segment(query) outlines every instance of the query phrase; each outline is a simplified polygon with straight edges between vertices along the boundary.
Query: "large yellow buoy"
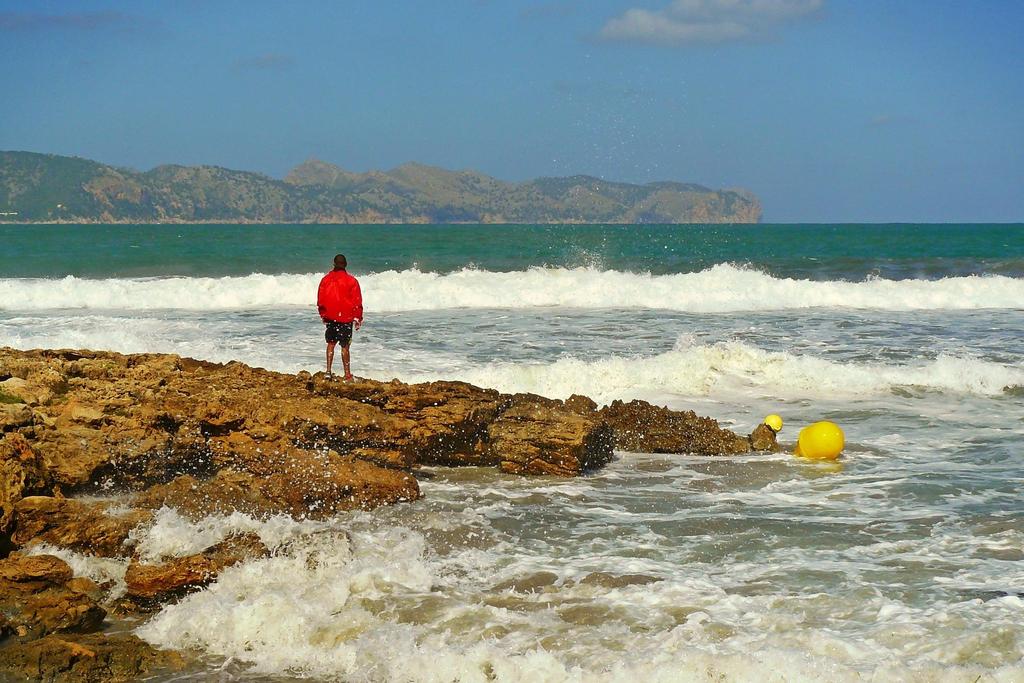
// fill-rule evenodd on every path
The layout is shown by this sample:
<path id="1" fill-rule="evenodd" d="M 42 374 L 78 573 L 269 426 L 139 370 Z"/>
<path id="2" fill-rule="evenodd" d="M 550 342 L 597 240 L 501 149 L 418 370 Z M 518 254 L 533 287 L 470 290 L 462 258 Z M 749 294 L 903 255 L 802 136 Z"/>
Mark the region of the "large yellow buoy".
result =
<path id="1" fill-rule="evenodd" d="M 826 460 L 834 460 L 838 458 L 844 447 L 844 434 L 841 428 L 831 421 L 820 421 L 807 426 L 799 432 L 795 455 L 811 459 Z"/>
<path id="2" fill-rule="evenodd" d="M 783 420 L 778 414 L 772 414 L 765 417 L 763 422 L 768 426 L 776 433 L 780 432 L 783 427 Z"/>

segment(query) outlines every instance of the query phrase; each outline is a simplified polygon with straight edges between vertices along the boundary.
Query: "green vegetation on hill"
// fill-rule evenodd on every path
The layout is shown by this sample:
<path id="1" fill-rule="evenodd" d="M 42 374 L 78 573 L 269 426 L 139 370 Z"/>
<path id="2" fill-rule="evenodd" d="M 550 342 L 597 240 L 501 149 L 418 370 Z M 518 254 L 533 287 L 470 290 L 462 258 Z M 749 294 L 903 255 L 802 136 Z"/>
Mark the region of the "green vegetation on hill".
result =
<path id="1" fill-rule="evenodd" d="M 384 172 L 354 173 L 314 159 L 295 167 L 282 182 L 261 174 L 207 166 L 162 165 L 144 173 L 117 168 L 81 158 L 23 152 L 0 152 L 0 222 L 208 222 L 439 223 L 463 222 L 484 223 L 749 223 L 760 221 L 761 208 L 755 196 L 740 190 L 713 190 L 699 185 L 665 182 L 640 185 L 611 182 L 588 176 L 542 178 L 521 183 L 507 183 L 474 171 L 453 171 L 412 163 Z"/>

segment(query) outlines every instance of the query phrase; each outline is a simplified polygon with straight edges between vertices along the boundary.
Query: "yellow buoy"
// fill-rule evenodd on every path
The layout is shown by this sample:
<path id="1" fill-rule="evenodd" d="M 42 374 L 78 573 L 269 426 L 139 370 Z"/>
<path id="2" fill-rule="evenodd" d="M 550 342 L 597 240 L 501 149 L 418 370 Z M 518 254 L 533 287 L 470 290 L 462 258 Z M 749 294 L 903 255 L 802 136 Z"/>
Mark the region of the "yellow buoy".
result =
<path id="1" fill-rule="evenodd" d="M 844 434 L 841 428 L 833 422 L 827 421 L 820 421 L 807 426 L 799 432 L 795 455 L 811 459 L 828 460 L 834 460 L 838 458 L 844 447 Z"/>
<path id="2" fill-rule="evenodd" d="M 780 432 L 783 427 L 783 420 L 778 414 L 771 414 L 764 418 L 764 423 L 768 426 L 776 433 Z"/>

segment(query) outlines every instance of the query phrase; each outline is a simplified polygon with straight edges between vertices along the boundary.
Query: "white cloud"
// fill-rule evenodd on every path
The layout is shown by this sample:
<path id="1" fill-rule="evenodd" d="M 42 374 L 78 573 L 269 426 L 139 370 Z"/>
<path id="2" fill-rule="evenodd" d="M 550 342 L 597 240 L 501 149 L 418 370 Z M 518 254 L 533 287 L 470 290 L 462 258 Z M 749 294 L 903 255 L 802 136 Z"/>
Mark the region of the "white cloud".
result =
<path id="1" fill-rule="evenodd" d="M 669 6 L 661 10 L 629 9 L 621 15 L 608 21 L 599 33 L 599 38 L 610 41 L 633 42 L 667 45 L 709 44 L 763 37 L 769 34 L 782 23 L 814 14 L 822 8 L 825 0 L 674 0 Z"/>

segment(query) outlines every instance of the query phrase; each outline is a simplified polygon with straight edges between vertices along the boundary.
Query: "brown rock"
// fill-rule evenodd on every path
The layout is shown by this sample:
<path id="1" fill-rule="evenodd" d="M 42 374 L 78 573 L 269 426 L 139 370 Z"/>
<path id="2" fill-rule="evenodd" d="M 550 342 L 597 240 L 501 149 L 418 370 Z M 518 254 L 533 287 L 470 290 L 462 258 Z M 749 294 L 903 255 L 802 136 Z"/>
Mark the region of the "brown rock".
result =
<path id="1" fill-rule="evenodd" d="M 384 383 L 365 380 L 350 383 L 332 382 L 318 376 L 314 382 L 314 390 L 318 395 L 335 396 L 373 408 L 364 419 L 380 427 L 378 433 L 367 438 L 355 439 L 357 447 L 345 446 L 354 442 L 350 418 L 346 416 L 346 431 L 337 438 L 324 440 L 325 445 L 338 451 L 391 466 L 404 461 L 407 465 L 472 465 L 497 464 L 486 449 L 487 429 L 505 403 L 505 399 L 496 391 L 483 389 L 461 382 L 436 382 L 414 385 L 397 382 Z"/>
<path id="2" fill-rule="evenodd" d="M 17 377 L 12 377 L 4 381 L 0 382 L 0 394 L 4 394 L 8 396 L 12 396 L 31 406 L 46 402 L 50 397 L 50 392 L 44 388 L 31 386 L 25 379 Z"/>
<path id="3" fill-rule="evenodd" d="M 193 519 L 213 514 L 227 514 L 237 511 L 260 518 L 283 513 L 299 518 L 325 518 L 343 510 L 368 509 L 384 504 L 415 500 L 420 496 L 418 484 L 410 474 L 335 454 L 323 454 L 318 458 L 309 458 L 307 453 L 300 453 L 292 461 L 288 455 L 270 456 L 261 472 L 268 476 L 225 469 L 210 479 L 201 480 L 185 475 L 165 485 L 155 486 L 133 498 L 136 506 L 154 509 L 166 505 Z M 273 462 L 280 457 L 288 463 Z"/>
<path id="4" fill-rule="evenodd" d="M 97 603 L 102 601 L 104 594 L 103 588 L 94 581 L 86 577 L 74 577 L 66 582 L 65 586 L 73 592 L 82 594 L 90 598 Z"/>
<path id="5" fill-rule="evenodd" d="M 185 660 L 175 652 L 157 650 L 137 637 L 129 634 L 107 635 L 97 633 L 85 635 L 52 635 L 26 643 L 15 643 L 0 649 L 0 672 L 5 680 L 19 680 L 49 683 L 112 683 L 138 680 L 159 671 L 166 672 L 178 671 L 184 668 Z"/>
<path id="6" fill-rule="evenodd" d="M 408 470 L 417 464 L 415 454 L 409 451 L 395 448 L 369 447 L 355 447 L 345 453 L 356 459 L 366 461 L 384 467 L 395 469 Z"/>
<path id="7" fill-rule="evenodd" d="M 297 377 L 268 372 L 236 363 L 222 365 L 154 354 L 129 356 L 85 351 L 46 351 L 24 352 L 0 349 L 0 362 L 25 383 L 23 390 L 49 389 L 54 399 L 39 408 L 30 442 L 41 455 L 52 483 L 71 488 L 102 485 L 142 488 L 188 475 L 203 481 L 223 468 L 298 481 L 309 479 L 307 464 L 316 465 L 317 453 L 330 452 L 400 470 L 424 464 L 463 465 L 497 464 L 503 457 L 490 443 L 492 423 L 515 401 L 510 397 L 460 382 L 437 382 L 419 385 L 365 381 L 346 383 L 325 381 L 321 375 Z M 400 494 L 363 496 L 360 505 L 410 498 L 408 482 L 400 482 Z M 568 412 L 592 413 L 593 403 L 579 396 Z M 576 470 L 568 463 L 543 469 L 519 467 L 520 472 Z M 353 491 L 378 488 L 374 470 L 365 470 L 372 477 L 366 486 L 352 486 Z M 287 459 L 298 459 L 302 466 L 283 466 Z M 268 467 L 268 453 L 276 471 Z M 550 451 L 550 443 L 537 450 Z"/>
<path id="8" fill-rule="evenodd" d="M 720 455 L 746 453 L 752 449 L 749 440 L 721 428 L 715 420 L 697 415 L 692 411 L 674 411 L 664 407 L 655 406 L 643 401 L 635 400 L 628 403 L 616 401 L 597 412 L 614 430 L 616 448 L 628 451 L 654 453 L 690 453 L 704 455 Z"/>
<path id="9" fill-rule="evenodd" d="M 257 536 L 250 534 L 241 536 L 233 536 L 198 554 L 173 559 L 158 565 L 146 565 L 133 558 L 126 573 L 125 578 L 130 598 L 152 601 L 161 601 L 202 587 L 213 581 L 222 570 L 247 558 L 263 556 L 269 552 Z"/>
<path id="10" fill-rule="evenodd" d="M 0 403 L 0 432 L 5 432 L 20 427 L 33 424 L 33 413 L 31 408 L 27 405 L 23 403 Z"/>
<path id="11" fill-rule="evenodd" d="M 766 424 L 762 423 L 756 427 L 750 436 L 750 440 L 751 446 L 754 451 L 769 451 L 774 452 L 779 450 L 779 446 L 777 442 L 776 433 Z"/>
<path id="12" fill-rule="evenodd" d="M 646 585 L 661 581 L 662 579 L 650 575 L 640 574 L 615 574 L 604 572 L 593 572 L 583 577 L 580 581 L 581 584 L 598 586 L 603 588 L 614 589 L 637 585 Z"/>
<path id="13" fill-rule="evenodd" d="M 339 456 L 333 453 L 297 451 L 282 457 L 274 472 L 268 476 L 262 490 L 268 498 L 284 508 L 294 517 L 324 518 L 345 510 L 361 509 L 367 510 L 384 505 L 417 500 L 421 496 L 417 480 L 407 472 L 386 468 L 348 456 Z"/>
<path id="14" fill-rule="evenodd" d="M 64 585 L 72 578 L 72 571 L 66 563 L 53 556 L 23 556 L 15 554 L 0 562 L 0 636 L 12 635 L 23 640 L 38 638 L 50 633 L 72 631 L 85 632 L 98 629 L 107 613 L 91 598 Z"/>
<path id="15" fill-rule="evenodd" d="M 552 589 L 558 582 L 559 576 L 553 572 L 547 571 L 539 571 L 534 573 L 519 576 L 506 580 L 494 585 L 491 590 L 496 592 L 507 591 L 512 591 L 518 593 L 534 593 Z"/>
<path id="16" fill-rule="evenodd" d="M 100 410 L 87 406 L 73 404 L 64 410 L 65 415 L 70 421 L 83 423 L 91 425 L 99 425 L 105 421 L 105 414 Z"/>
<path id="17" fill-rule="evenodd" d="M 366 380 L 349 383 L 326 381 L 322 375 L 289 376 L 235 363 L 219 364 L 160 354 L 127 355 L 89 351 L 0 349 L 4 380 L 19 397 L 35 397 L 36 403 L 5 409 L 0 446 L 0 534 L 13 524 L 13 542 L 23 544 L 43 541 L 104 556 L 125 554 L 124 542 L 133 527 L 152 518 L 149 511 L 117 516 L 107 506 L 33 496 L 48 491 L 126 490 L 137 492 L 136 504 L 150 510 L 166 503 L 191 516 L 238 510 L 260 516 L 283 513 L 299 517 L 326 517 L 342 510 L 363 509 L 419 498 L 419 486 L 407 470 L 420 465 L 498 465 L 509 473 L 573 476 L 609 461 L 613 430 L 620 448 L 658 452 L 729 453 L 749 451 L 751 441 L 719 428 L 715 421 L 638 402 L 618 403 L 598 411 L 592 399 L 577 395 L 564 402 L 527 395 L 508 396 L 460 382 L 438 382 L 416 385 Z"/>
<path id="18" fill-rule="evenodd" d="M 487 437 L 489 425 L 497 416 L 504 401 L 496 391 L 483 389 L 461 382 L 435 382 L 421 385 L 400 385 L 389 397 L 383 407 L 387 411 L 401 415 L 415 424 L 410 433 L 416 463 L 429 465 L 496 464 L 496 460 L 488 457 L 482 443 Z"/>
<path id="19" fill-rule="evenodd" d="M 156 509 L 165 506 L 176 509 L 179 513 L 193 520 L 197 520 L 210 515 L 226 515 L 236 511 L 260 518 L 265 518 L 285 511 L 264 494 L 262 489 L 263 479 L 249 473 L 224 469 L 208 480 L 199 480 L 189 475 L 183 475 L 166 484 L 156 485 L 135 496 L 132 501 L 136 507 Z"/>
<path id="20" fill-rule="evenodd" d="M 16 504 L 26 493 L 44 489 L 46 482 L 46 476 L 43 464 L 24 436 L 19 433 L 10 433 L 0 437 L 0 534 L 4 534 L 10 530 Z"/>
<path id="21" fill-rule="evenodd" d="M 43 496 L 32 496 L 21 499 L 15 506 L 15 528 L 12 540 L 19 545 L 29 545 L 43 542 L 89 554 L 107 557 L 126 555 L 125 542 L 133 528 L 150 520 L 151 512 L 135 510 L 119 515 L 110 514 L 108 505 L 101 503 L 86 503 L 78 500 Z"/>
<path id="22" fill-rule="evenodd" d="M 565 402 L 565 407 L 572 412 L 579 414 L 588 415 L 593 413 L 598 409 L 598 404 L 589 397 L 577 394 L 572 394 Z"/>
<path id="23" fill-rule="evenodd" d="M 489 427 L 490 451 L 499 460 L 502 471 L 515 474 L 550 474 L 564 476 L 576 476 L 587 470 L 602 466 L 612 458 L 612 433 L 607 424 L 597 418 L 576 414 L 566 409 L 558 402 L 539 402 L 530 397 L 516 397 L 516 403 L 502 413 Z"/>
<path id="24" fill-rule="evenodd" d="M 32 556 L 14 555 L 7 559 L 0 561 L 0 581 L 27 584 L 37 582 L 60 584 L 72 579 L 73 573 L 69 565 L 55 556 L 48 555 Z"/>

